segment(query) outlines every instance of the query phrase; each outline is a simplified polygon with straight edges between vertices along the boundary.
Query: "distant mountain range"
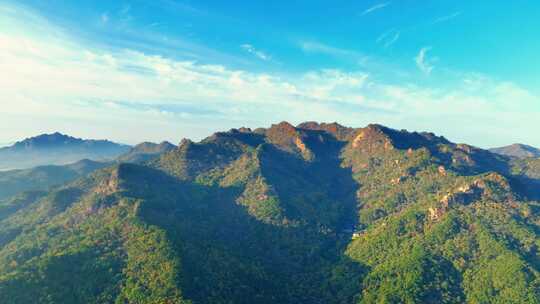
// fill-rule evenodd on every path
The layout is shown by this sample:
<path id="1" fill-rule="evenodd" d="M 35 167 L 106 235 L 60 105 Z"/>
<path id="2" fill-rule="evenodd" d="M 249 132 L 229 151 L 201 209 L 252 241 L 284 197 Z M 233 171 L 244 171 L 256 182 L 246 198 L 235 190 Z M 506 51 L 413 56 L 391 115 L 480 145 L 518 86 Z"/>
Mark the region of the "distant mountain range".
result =
<path id="1" fill-rule="evenodd" d="M 490 149 L 491 152 L 507 156 L 521 158 L 540 158 L 540 149 L 530 146 L 523 144 L 513 144 L 513 145 L 497 148 Z"/>
<path id="2" fill-rule="evenodd" d="M 44 191 L 53 186 L 63 184 L 84 176 L 96 170 L 112 165 L 112 162 L 99 162 L 88 160 L 82 160 L 75 163 L 61 166 L 55 165 L 40 166 L 29 169 L 25 169 L 5 171 L 0 171 L 0 200 L 21 192 L 28 191 Z"/>
<path id="3" fill-rule="evenodd" d="M 150 160 L 162 154 L 170 151 L 176 148 L 176 146 L 168 142 L 165 141 L 159 144 L 148 142 L 144 142 L 133 147 L 127 152 L 119 157 L 118 162 L 139 163 Z"/>
<path id="4" fill-rule="evenodd" d="M 0 148 L 0 170 L 23 169 L 44 165 L 62 165 L 76 162 L 85 159 L 97 161 L 108 161 L 114 159 L 130 150 L 131 146 L 116 143 L 106 140 L 87 140 L 73 137 L 59 133 L 45 134 L 23 140 L 8 147 Z"/>
<path id="5" fill-rule="evenodd" d="M 510 158 L 465 144 L 456 144 L 435 134 L 400 131 L 379 125 L 351 128 L 334 123 L 304 123 L 296 126 L 283 122 L 267 128 L 252 129 L 242 128 L 216 133 L 199 142 L 184 140 L 175 149 L 169 144 L 143 144 L 119 158 L 143 161 L 136 164 L 117 162 L 83 177 L 45 191 L 25 192 L 0 201 L 0 292 L 2 303 L 194 303 L 308 303 L 312 304 L 377 303 L 540 303 L 540 159 Z"/>
<path id="6" fill-rule="evenodd" d="M 159 144 L 148 142 L 144 142 L 133 147 L 123 154 L 112 160 L 104 161 L 95 161 L 87 159 L 80 160 L 74 163 L 63 165 L 56 165 L 48 164 L 26 169 L 5 170 L 0 172 L 0 199 L 8 197 L 24 191 L 39 191 L 48 190 L 50 187 L 66 183 L 86 175 L 96 170 L 118 163 L 143 163 L 159 156 L 176 148 L 176 146 L 168 142 L 163 142 Z M 35 160 L 41 162 L 63 163 L 88 154 L 88 150 L 96 152 L 93 148 L 86 149 L 85 153 L 72 153 L 72 151 L 65 151 L 71 156 L 67 159 L 58 161 L 50 156 L 51 149 L 60 150 L 67 150 L 74 146 L 77 150 L 77 145 L 72 143 L 85 144 L 78 140 L 68 136 L 53 134 L 53 138 L 40 136 L 29 140 L 24 144 L 19 144 L 13 147 L 13 153 L 21 153 L 21 155 L 28 155 L 28 150 L 33 156 L 41 152 L 44 156 L 37 155 Z M 91 146 L 96 145 L 98 146 L 102 145 L 111 146 L 111 143 L 105 141 L 96 144 L 96 141 L 84 141 Z M 104 153 L 93 153 L 101 158 Z M 125 150 L 123 146 L 119 145 L 119 151 Z M 115 153 L 108 154 L 111 158 L 117 155 Z"/>

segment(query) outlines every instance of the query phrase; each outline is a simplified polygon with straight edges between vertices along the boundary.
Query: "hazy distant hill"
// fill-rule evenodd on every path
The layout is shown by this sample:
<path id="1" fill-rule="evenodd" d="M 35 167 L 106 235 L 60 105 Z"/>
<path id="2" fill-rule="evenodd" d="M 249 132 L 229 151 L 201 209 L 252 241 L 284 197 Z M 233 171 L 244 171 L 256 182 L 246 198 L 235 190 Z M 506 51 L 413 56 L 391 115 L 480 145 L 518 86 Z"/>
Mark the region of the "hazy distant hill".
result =
<path id="1" fill-rule="evenodd" d="M 24 169 L 42 165 L 62 165 L 76 162 L 83 159 L 98 160 L 109 160 L 117 158 L 120 155 L 129 151 L 130 147 L 126 145 L 119 144 L 105 140 L 86 140 L 65 135 L 58 133 L 52 134 L 45 134 L 23 140 L 8 147 L 0 148 L 0 170 L 19 169 Z"/>
<path id="2" fill-rule="evenodd" d="M 490 149 L 491 152 L 503 155 L 520 158 L 540 158 L 540 149 L 530 146 L 522 144 L 513 144 L 513 145 L 497 148 Z"/>
<path id="3" fill-rule="evenodd" d="M 464 144 L 456 144 L 434 134 L 400 131 L 377 125 L 360 128 L 348 128 L 335 124 L 304 123 L 296 127 L 284 122 L 270 127 L 253 130 L 243 128 L 217 133 L 199 142 L 183 140 L 179 146 L 144 164 L 120 163 L 46 192 L 28 192 L 0 201 L 0 292 L 2 303 L 196 303 L 308 303 L 312 304 L 381 303 L 540 303 L 540 204 L 535 188 L 540 179 L 540 161 L 512 159 Z"/>
<path id="4" fill-rule="evenodd" d="M 118 158 L 118 161 L 123 162 L 135 163 L 139 163 L 150 160 L 162 154 L 170 151 L 176 148 L 176 146 L 168 142 L 165 141 L 159 144 L 147 142 L 144 142 L 133 147 L 126 153 L 122 155 Z"/>
<path id="5" fill-rule="evenodd" d="M 61 166 L 56 165 L 40 166 L 29 169 L 25 169 L 5 171 L 0 171 L 0 200 L 24 191 L 29 191 L 46 190 L 50 187 L 56 185 L 60 185 L 84 176 L 94 171 L 113 164 L 109 162 L 99 162 L 88 160 L 82 160 L 72 164 Z"/>
<path id="6" fill-rule="evenodd" d="M 53 165 L 39 166 L 28 169 L 24 169 L 0 171 L 0 199 L 8 197 L 24 191 L 28 191 L 47 190 L 50 186 L 59 185 L 71 181 L 86 175 L 94 171 L 111 165 L 117 162 L 140 163 L 150 160 L 177 147 L 167 142 L 163 142 L 159 144 L 146 142 L 137 145 L 113 161 L 101 161 L 99 162 L 86 159 L 71 164 L 63 165 Z"/>

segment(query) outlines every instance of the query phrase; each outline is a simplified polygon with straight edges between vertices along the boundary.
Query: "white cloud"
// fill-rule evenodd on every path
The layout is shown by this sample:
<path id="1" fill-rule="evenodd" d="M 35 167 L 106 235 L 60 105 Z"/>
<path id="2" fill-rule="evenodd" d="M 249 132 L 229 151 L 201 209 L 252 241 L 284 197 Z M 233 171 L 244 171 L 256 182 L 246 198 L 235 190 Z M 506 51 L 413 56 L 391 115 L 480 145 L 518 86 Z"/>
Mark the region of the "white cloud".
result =
<path id="1" fill-rule="evenodd" d="M 5 115 L 32 117 L 43 122 L 53 120 L 59 121 L 76 120 L 98 125 L 130 120 L 149 125 L 176 124 L 185 124 L 208 121 L 215 121 L 208 125 L 208 129 L 218 130 L 228 124 L 233 126 L 254 120 L 259 125 L 274 118 L 294 120 L 297 116 L 322 120 L 327 112 L 342 112 L 334 103 L 355 103 L 363 101 L 362 91 L 368 75 L 360 72 L 349 73 L 336 70 L 313 71 L 288 79 L 273 75 L 234 69 L 221 65 L 200 64 L 194 61 L 176 60 L 129 50 L 116 51 L 93 49 L 63 41 L 0 34 L 0 42 L 3 47 L 0 51 L 0 88 L 2 92 L 3 106 Z M 126 129 L 122 136 L 131 141 L 136 134 Z"/>
<path id="2" fill-rule="evenodd" d="M 425 47 L 421 48 L 418 54 L 415 58 L 415 61 L 417 66 L 424 74 L 429 75 L 430 75 L 434 68 L 433 62 L 437 60 L 435 59 L 437 58 L 433 59 L 428 58 L 427 53 L 433 48 L 429 47 Z"/>
<path id="3" fill-rule="evenodd" d="M 361 15 L 362 16 L 372 13 L 376 11 L 384 8 L 390 5 L 390 2 L 384 2 L 386 3 L 382 3 L 376 4 L 362 12 Z"/>
<path id="4" fill-rule="evenodd" d="M 271 56 L 262 51 L 256 49 L 250 44 L 244 44 L 240 47 L 249 53 L 253 54 L 253 55 L 262 60 L 267 61 L 271 60 Z"/>
<path id="5" fill-rule="evenodd" d="M 308 71 L 292 75 L 282 75 L 234 69 L 222 64 L 202 64 L 194 60 L 173 59 L 128 49 L 117 50 L 103 49 L 78 43 L 64 35 L 35 35 L 28 28 L 27 32 L 0 32 L 0 84 L 2 115 L 0 122 L 0 141 L 9 142 L 41 132 L 62 131 L 84 137 L 110 138 L 131 143 L 144 140 L 166 140 L 177 141 L 184 137 L 200 138 L 214 131 L 245 125 L 252 127 L 264 126 L 276 121 L 287 120 L 297 123 L 304 120 L 336 121 L 353 126 L 362 126 L 369 123 L 376 122 L 399 128 L 436 131 L 455 140 L 494 146 L 516 141 L 540 145 L 540 139 L 517 138 L 515 134 L 529 134 L 535 129 L 540 112 L 540 98 L 513 83 L 494 80 L 484 75 L 466 74 L 458 76 L 464 80 L 452 87 L 436 89 L 414 84 L 414 79 L 395 85 L 372 75 L 374 71 L 329 69 Z M 322 53 L 356 59 L 362 57 L 360 53 L 311 42 L 302 44 L 304 51 Z M 428 74 L 433 70 L 432 59 L 427 56 L 428 48 L 423 48 L 415 59 L 421 70 Z M 59 33 L 63 32 L 55 28 L 48 29 L 42 24 L 37 24 L 36 28 L 46 32 Z"/>

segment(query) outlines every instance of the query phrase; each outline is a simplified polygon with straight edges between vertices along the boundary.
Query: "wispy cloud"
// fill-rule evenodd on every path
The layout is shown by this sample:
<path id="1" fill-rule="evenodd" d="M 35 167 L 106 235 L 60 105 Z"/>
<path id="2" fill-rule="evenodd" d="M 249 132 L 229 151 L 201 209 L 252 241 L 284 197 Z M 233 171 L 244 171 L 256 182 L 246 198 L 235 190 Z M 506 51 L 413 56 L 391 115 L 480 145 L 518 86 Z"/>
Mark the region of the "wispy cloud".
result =
<path id="1" fill-rule="evenodd" d="M 392 3 L 388 2 L 384 2 L 386 3 L 382 3 L 376 4 L 367 9 L 361 13 L 361 16 L 367 15 L 376 11 L 384 8 L 390 5 Z"/>
<path id="2" fill-rule="evenodd" d="M 520 108 L 528 108 L 528 112 L 512 114 L 521 120 L 533 121 L 540 111 L 531 112 L 531 105 L 540 104 L 540 98 L 511 83 L 499 83 L 488 78 L 466 77 L 462 85 L 451 89 L 439 90 L 407 84 L 392 85 L 371 77 L 367 72 L 347 72 L 335 69 L 310 71 L 290 77 L 232 69 L 222 65 L 206 65 L 191 61 L 175 60 L 128 50 L 113 52 L 106 50 L 90 50 L 78 45 L 0 34 L 0 42 L 3 46 L 0 55 L 4 60 L 0 61 L 0 86 L 4 100 L 2 107 L 7 119 L 0 121 L 0 128 L 7 128 L 23 118 L 36 120 L 61 129 L 64 124 L 80 126 L 81 133 L 90 126 L 109 132 L 107 136 L 130 142 L 157 135 L 175 141 L 182 137 L 201 137 L 215 130 L 246 124 L 256 126 L 269 124 L 277 117 L 294 122 L 301 120 L 335 120 L 356 126 L 375 121 L 393 126 L 417 129 L 454 130 L 456 126 L 444 123 L 452 118 L 464 121 L 478 121 Z M 425 47 L 416 58 L 420 68 L 427 72 L 433 70 Z M 429 117 L 442 120 L 432 125 L 415 124 L 410 121 L 424 121 Z M 517 100 L 518 104 L 504 104 L 504 100 Z M 516 124 L 516 120 L 504 122 L 506 126 Z M 134 134 L 132 129 L 143 130 Z M 444 113 L 445 121 L 438 115 Z"/>
<path id="3" fill-rule="evenodd" d="M 244 44 L 240 46 L 243 49 L 247 52 L 255 56 L 260 59 L 265 61 L 269 61 L 272 59 L 271 56 L 266 53 L 255 48 L 253 45 L 249 44 Z"/>
<path id="4" fill-rule="evenodd" d="M 323 43 L 315 41 L 302 41 L 298 44 L 302 50 L 307 53 L 318 53 L 340 58 L 343 59 L 347 59 L 355 61 L 359 64 L 363 65 L 370 60 L 370 57 L 361 52 L 353 50 L 346 49 L 333 46 Z"/>
<path id="5" fill-rule="evenodd" d="M 388 48 L 393 45 L 393 44 L 399 40 L 401 33 L 402 32 L 396 29 L 392 29 L 382 34 L 378 37 L 376 41 L 378 44 L 382 44 L 384 48 Z"/>
<path id="6" fill-rule="evenodd" d="M 440 17 L 434 20 L 433 23 L 434 24 L 445 22 L 449 21 L 458 17 L 463 14 L 461 13 L 463 12 L 455 12 L 455 13 L 448 15 Z"/>
<path id="7" fill-rule="evenodd" d="M 212 107 L 212 105 L 204 104 L 195 105 L 191 103 L 179 100 L 169 100 L 169 103 L 158 104 L 149 102 L 116 101 L 110 100 L 88 100 L 85 105 L 94 106 L 104 106 L 119 109 L 133 110 L 141 112 L 153 112 L 162 115 L 174 116 L 176 115 L 186 117 L 195 115 L 199 117 L 206 116 L 210 116 L 213 118 L 224 116 L 222 112 Z"/>
<path id="8" fill-rule="evenodd" d="M 434 68 L 433 62 L 437 60 L 428 58 L 427 53 L 433 48 L 429 47 L 424 47 L 422 48 L 421 48 L 417 56 L 416 55 L 415 60 L 417 67 L 425 74 L 429 76 Z"/>
<path id="9" fill-rule="evenodd" d="M 2 100 L 2 116 L 0 128 L 1 141 L 6 142 L 44 131 L 64 131 L 86 137 L 104 137 L 132 143 L 142 140 L 163 140 L 178 141 L 181 137 L 201 138 L 215 131 L 245 125 L 252 127 L 268 125 L 276 120 L 288 120 L 294 123 L 302 120 L 337 121 L 354 126 L 361 126 L 371 122 L 377 122 L 399 128 L 436 131 L 456 140 L 487 145 L 500 145 L 504 139 L 516 134 L 528 134 L 535 129 L 540 112 L 540 98 L 513 83 L 494 80 L 487 76 L 465 75 L 457 77 L 464 80 L 443 88 L 414 85 L 416 78 L 399 82 L 399 86 L 384 77 L 377 77 L 375 68 L 356 68 L 353 64 L 347 69 L 316 69 L 290 74 L 255 72 L 227 65 L 228 59 L 218 64 L 203 63 L 195 57 L 171 57 L 159 52 L 134 51 L 128 47 L 111 49 L 83 43 L 67 35 L 41 35 L 42 31 L 49 33 L 62 33 L 62 31 L 38 20 L 34 22 L 25 22 L 25 32 L 0 31 L 0 89 Z M 358 61 L 366 56 L 360 52 L 339 48 L 316 42 L 305 42 L 300 45 L 304 52 L 323 54 Z M 427 74 L 431 73 L 436 59 L 431 56 L 430 47 L 423 47 L 414 59 L 419 69 Z M 495 116 L 500 123 L 494 126 L 490 123 Z M 527 141 L 516 137 L 515 141 Z M 196 47 L 193 52 L 200 53 Z"/>

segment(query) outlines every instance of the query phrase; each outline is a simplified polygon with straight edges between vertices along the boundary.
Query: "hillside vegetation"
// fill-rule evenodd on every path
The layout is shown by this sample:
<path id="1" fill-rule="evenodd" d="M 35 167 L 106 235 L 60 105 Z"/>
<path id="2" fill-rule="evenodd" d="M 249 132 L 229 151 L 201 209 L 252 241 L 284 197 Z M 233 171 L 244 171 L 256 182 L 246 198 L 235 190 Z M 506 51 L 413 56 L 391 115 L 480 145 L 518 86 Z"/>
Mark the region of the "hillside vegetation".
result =
<path id="1" fill-rule="evenodd" d="M 265 129 L 242 129 L 217 133 L 197 143 L 185 139 L 177 148 L 143 164 L 119 164 L 99 170 L 86 177 L 46 192 L 29 192 L 0 201 L 0 293 L 3 303 L 344 303 L 540 303 L 540 297 L 540 205 L 535 188 L 540 179 L 535 162 L 523 163 L 467 145 L 455 144 L 433 134 L 399 131 L 376 125 L 356 129 L 334 124 L 305 123 L 296 127 L 284 122 Z"/>

